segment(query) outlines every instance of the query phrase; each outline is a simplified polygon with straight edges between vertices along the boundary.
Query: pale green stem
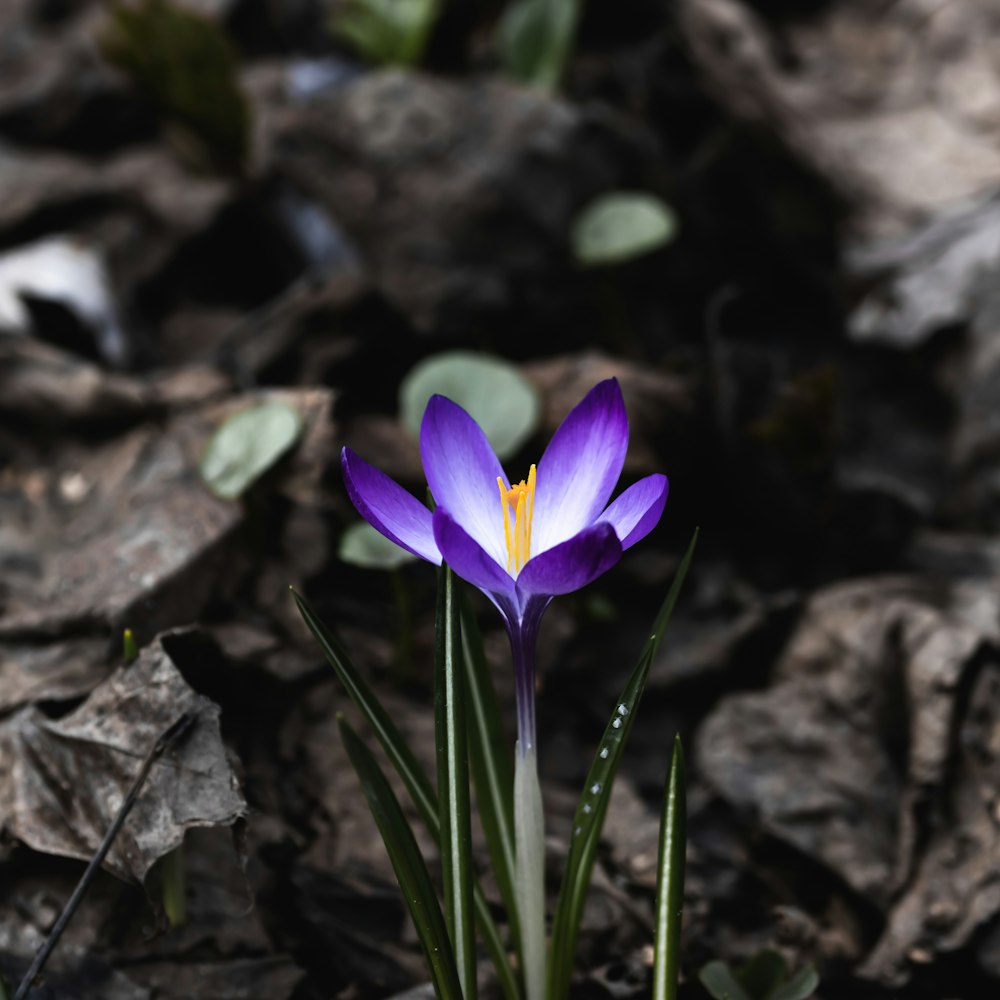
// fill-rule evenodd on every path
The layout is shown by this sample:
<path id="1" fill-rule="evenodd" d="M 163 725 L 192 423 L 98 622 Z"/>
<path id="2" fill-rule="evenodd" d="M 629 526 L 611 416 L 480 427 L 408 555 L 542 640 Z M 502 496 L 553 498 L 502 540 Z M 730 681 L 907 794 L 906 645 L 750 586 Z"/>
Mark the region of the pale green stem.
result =
<path id="1" fill-rule="evenodd" d="M 519 740 L 515 764 L 514 787 L 514 815 L 516 862 L 516 890 L 521 932 L 521 948 L 526 1000 L 543 1000 L 546 980 L 546 954 L 544 872 L 544 824 L 541 791 L 538 777 L 536 752 L 533 746 L 523 747 Z"/>

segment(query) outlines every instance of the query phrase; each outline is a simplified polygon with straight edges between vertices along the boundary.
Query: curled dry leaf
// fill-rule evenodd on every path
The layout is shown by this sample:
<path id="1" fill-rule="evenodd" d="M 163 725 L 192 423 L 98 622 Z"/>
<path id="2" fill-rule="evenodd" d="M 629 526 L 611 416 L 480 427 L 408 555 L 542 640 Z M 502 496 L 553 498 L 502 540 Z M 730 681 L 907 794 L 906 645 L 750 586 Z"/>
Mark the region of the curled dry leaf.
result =
<path id="1" fill-rule="evenodd" d="M 850 315 L 848 333 L 855 342 L 906 350 L 920 347 L 941 331 L 965 324 L 974 316 L 1000 270 L 1000 201 L 990 196 L 940 213 L 896 238 L 854 248 L 847 261 L 853 277 L 871 287 Z"/>
<path id="2" fill-rule="evenodd" d="M 233 824 L 247 808 L 219 734 L 219 707 L 188 687 L 159 639 L 131 665 L 119 669 L 76 710 L 60 720 L 50 720 L 32 706 L 21 710 L 0 724 L 0 799 L 4 804 L 0 829 L 38 851 L 89 860 L 102 840 L 144 760 L 156 741 L 187 712 L 195 721 L 154 766 L 136 804 L 106 859 L 105 867 L 124 879 L 142 882 L 154 863 L 181 843 L 187 828 Z"/>
<path id="3" fill-rule="evenodd" d="M 988 926 L 995 927 L 1000 907 L 1000 887 L 995 876 L 1000 859 L 1000 799 L 996 793 L 1000 777 L 1000 758 L 996 735 L 1000 730 L 1000 676 L 994 663 L 982 664 L 970 680 L 967 707 L 954 739 L 954 776 L 937 788 L 929 806 L 930 840 L 902 894 L 895 902 L 882 937 L 860 970 L 861 974 L 891 986 L 902 987 L 910 977 L 912 964 L 932 961 L 935 956 L 953 952 L 972 942 Z M 984 971 L 996 975 L 996 955 L 981 947 L 977 956 Z"/>
<path id="4" fill-rule="evenodd" d="M 834 585 L 813 597 L 779 664 L 777 683 L 768 690 L 726 697 L 699 731 L 697 753 L 704 774 L 728 801 L 755 814 L 767 830 L 822 863 L 887 914 L 887 928 L 863 971 L 889 986 L 905 983 L 918 946 L 925 961 L 968 944 L 977 930 L 1000 912 L 1000 897 L 993 874 L 1000 859 L 1000 837 L 997 833 L 996 673 L 994 652 L 1000 632 L 1000 604 L 993 581 L 948 584 L 927 579 L 896 577 Z"/>
<path id="5" fill-rule="evenodd" d="M 79 636 L 65 641 L 42 643 L 26 641 L 0 641 L 0 714 L 30 702 L 69 700 L 84 697 L 100 683 L 108 673 L 108 641 L 103 637 Z"/>
<path id="6" fill-rule="evenodd" d="M 865 232 L 886 234 L 898 230 L 914 218 L 977 195 L 1000 183 L 1000 149 L 996 144 L 1000 82 L 991 42 L 1000 24 L 1000 9 L 989 0 L 963 0 L 937 5 L 915 0 L 873 5 L 857 0 L 809 5 L 819 11 L 800 15 L 776 28 L 757 12 L 761 5 L 741 0 L 682 0 L 678 14 L 680 28 L 705 79 L 735 117 L 773 131 L 805 162 L 814 165 L 852 197 Z"/>

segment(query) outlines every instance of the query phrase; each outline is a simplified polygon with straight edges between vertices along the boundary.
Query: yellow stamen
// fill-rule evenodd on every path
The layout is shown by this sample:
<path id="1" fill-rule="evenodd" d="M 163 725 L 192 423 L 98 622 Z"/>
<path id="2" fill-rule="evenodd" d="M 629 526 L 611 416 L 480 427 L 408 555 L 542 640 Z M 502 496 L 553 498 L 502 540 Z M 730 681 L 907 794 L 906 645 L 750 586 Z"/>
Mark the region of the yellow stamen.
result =
<path id="1" fill-rule="evenodd" d="M 526 553 L 526 561 L 530 550 L 531 528 L 532 528 L 535 498 L 536 467 L 533 463 L 530 467 L 527 484 L 527 488 L 530 505 L 527 514 L 527 530 Z"/>
<path id="2" fill-rule="evenodd" d="M 536 467 L 532 465 L 529 471 L 528 479 L 510 487 L 505 487 L 502 479 L 498 477 L 498 483 L 504 520 L 505 543 L 508 555 L 508 572 L 519 572 L 530 557 L 531 535 L 531 528 L 533 516 L 536 475 Z M 514 511 L 514 522 L 512 531 L 509 507 Z"/>
<path id="3" fill-rule="evenodd" d="M 524 515 L 525 499 L 525 493 L 521 491 L 518 497 L 516 510 L 515 529 L 515 562 L 518 569 L 526 562 L 525 545 L 524 547 L 525 535 L 525 519 Z"/>
<path id="4" fill-rule="evenodd" d="M 501 477 L 497 477 L 497 481 L 500 492 L 500 501 L 503 513 L 504 520 L 505 540 L 508 556 L 508 560 L 507 567 L 509 573 L 511 569 L 512 557 L 511 535 L 508 508 L 508 490 L 504 485 Z"/>

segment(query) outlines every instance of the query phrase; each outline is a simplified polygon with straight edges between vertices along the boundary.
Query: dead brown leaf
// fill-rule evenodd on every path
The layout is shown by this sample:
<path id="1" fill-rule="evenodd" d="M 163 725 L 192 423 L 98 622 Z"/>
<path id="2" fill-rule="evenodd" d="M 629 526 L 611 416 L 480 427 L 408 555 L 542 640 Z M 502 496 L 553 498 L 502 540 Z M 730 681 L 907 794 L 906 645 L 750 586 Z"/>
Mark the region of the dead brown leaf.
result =
<path id="1" fill-rule="evenodd" d="M 189 688 L 158 640 L 131 665 L 120 668 L 74 712 L 59 720 L 50 720 L 32 706 L 21 710 L 0 724 L 0 799 L 4 804 L 0 828 L 38 851 L 89 860 L 102 840 L 144 760 L 158 739 L 186 713 L 195 719 L 193 725 L 156 764 L 104 865 L 120 877 L 142 883 L 154 862 L 181 843 L 186 828 L 232 824 L 246 813 L 246 805 L 219 734 L 219 708 Z"/>
<path id="2" fill-rule="evenodd" d="M 1000 631 L 1000 600 L 991 581 L 955 583 L 896 577 L 837 584 L 815 594 L 777 667 L 777 682 L 767 690 L 724 698 L 699 731 L 696 753 L 702 772 L 728 801 L 753 815 L 766 830 L 819 861 L 886 912 L 889 928 L 865 967 L 868 975 L 892 986 L 904 983 L 918 947 L 925 960 L 967 944 L 980 926 L 1000 912 L 1000 897 L 991 875 L 1000 861 L 1000 836 L 996 831 L 996 727 L 991 697 L 998 685 L 993 653 Z"/>
<path id="3" fill-rule="evenodd" d="M 684 0 L 679 20 L 697 63 L 720 99 L 738 118 L 774 131 L 806 162 L 812 164 L 852 196 L 868 234 L 897 232 L 923 215 L 1000 186 L 1000 72 L 991 42 L 1000 28 L 1000 11 L 992 0 L 955 0 L 941 4 L 912 0 L 881 4 L 852 0 L 823 5 L 819 14 L 791 17 L 779 25 L 766 23 L 746 0 Z"/>

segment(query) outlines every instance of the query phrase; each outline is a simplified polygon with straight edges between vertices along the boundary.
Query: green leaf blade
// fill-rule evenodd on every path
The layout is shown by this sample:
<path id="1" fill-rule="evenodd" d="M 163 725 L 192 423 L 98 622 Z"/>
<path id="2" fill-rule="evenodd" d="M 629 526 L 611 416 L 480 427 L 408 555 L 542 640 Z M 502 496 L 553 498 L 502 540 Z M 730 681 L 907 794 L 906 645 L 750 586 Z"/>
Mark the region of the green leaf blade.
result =
<path id="1" fill-rule="evenodd" d="M 441 1000 L 462 1000 L 463 994 L 448 933 L 430 877 L 416 842 L 400 806 L 375 758 L 342 717 L 338 721 L 345 748 L 359 779 L 384 842 L 427 961 L 437 997 Z"/>
<path id="2" fill-rule="evenodd" d="M 698 535 L 696 531 L 681 562 L 669 591 L 658 613 L 639 659 L 619 697 L 588 774 L 575 816 L 568 857 L 553 922 L 552 949 L 549 976 L 549 1000 L 563 1000 L 569 993 L 575 947 L 583 908 L 603 823 L 610 801 L 611 789 L 645 684 L 652 661 L 657 651 L 691 562 Z"/>
<path id="3" fill-rule="evenodd" d="M 465 1000 L 476 1000 L 476 974 L 473 913 L 471 827 L 461 630 L 455 578 L 450 568 L 445 565 L 439 571 L 436 618 L 435 673 L 434 679 L 440 838 L 446 918 Z"/>
<path id="4" fill-rule="evenodd" d="M 676 1000 L 680 962 L 680 946 L 686 855 L 686 802 L 684 776 L 684 758 L 680 738 L 676 737 L 674 746 L 661 819 L 659 856 L 658 861 L 653 983 L 653 1000 Z"/>
<path id="5" fill-rule="evenodd" d="M 504 736 L 498 699 L 486 659 L 481 636 L 474 617 L 464 603 L 461 609 L 463 650 L 466 672 L 467 713 L 470 763 L 477 796 L 478 811 L 491 860 L 493 871 L 507 915 L 515 945 L 519 953 L 520 934 L 515 891 L 515 857 L 513 811 L 513 772 L 507 744 Z"/>
<path id="6" fill-rule="evenodd" d="M 396 726 L 375 695 L 356 669 L 339 640 L 318 617 L 308 601 L 293 590 L 292 595 L 304 620 L 316 639 L 346 692 L 362 714 L 402 779 L 422 819 L 435 840 L 440 840 L 437 797 L 431 783 Z"/>
<path id="7" fill-rule="evenodd" d="M 440 846 L 440 827 L 437 796 L 432 785 L 401 734 L 379 701 L 354 666 L 338 638 L 319 618 L 307 600 L 292 589 L 292 596 L 304 621 L 316 639 L 346 692 L 372 729 L 404 784 L 428 831 L 436 843 Z M 501 938 L 479 884 L 474 887 L 474 902 L 477 925 L 497 972 L 500 985 L 506 1000 L 519 1000 L 520 992 Z"/>

